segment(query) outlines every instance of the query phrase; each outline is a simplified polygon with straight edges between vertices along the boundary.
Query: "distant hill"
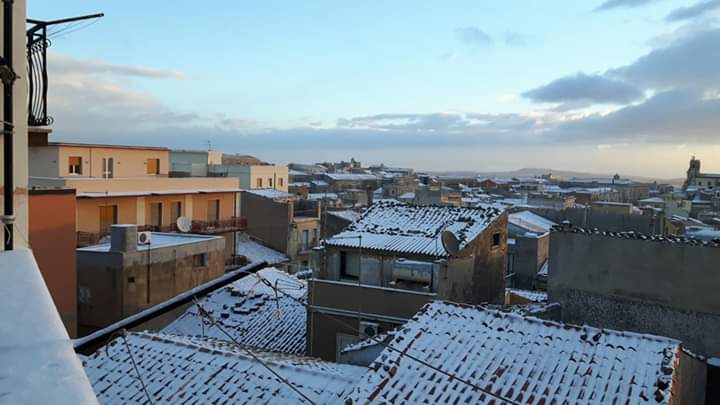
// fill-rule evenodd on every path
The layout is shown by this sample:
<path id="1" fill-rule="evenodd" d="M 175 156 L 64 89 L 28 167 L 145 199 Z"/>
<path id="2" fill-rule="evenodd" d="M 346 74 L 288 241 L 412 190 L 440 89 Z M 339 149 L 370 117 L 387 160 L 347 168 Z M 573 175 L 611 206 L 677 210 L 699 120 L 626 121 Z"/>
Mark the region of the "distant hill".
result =
<path id="1" fill-rule="evenodd" d="M 511 171 L 483 172 L 462 171 L 450 172 L 429 172 L 432 174 L 440 175 L 463 176 L 481 176 L 507 178 L 518 177 L 534 177 L 549 173 L 552 173 L 554 177 L 562 179 L 569 179 L 574 177 L 581 178 L 610 178 L 615 174 L 601 173 L 594 173 L 565 170 L 561 170 L 546 168 L 522 168 L 517 170 Z M 644 182 L 651 182 L 656 181 L 659 183 L 682 184 L 685 178 L 674 178 L 670 179 L 656 178 L 619 173 L 621 177 Z"/>

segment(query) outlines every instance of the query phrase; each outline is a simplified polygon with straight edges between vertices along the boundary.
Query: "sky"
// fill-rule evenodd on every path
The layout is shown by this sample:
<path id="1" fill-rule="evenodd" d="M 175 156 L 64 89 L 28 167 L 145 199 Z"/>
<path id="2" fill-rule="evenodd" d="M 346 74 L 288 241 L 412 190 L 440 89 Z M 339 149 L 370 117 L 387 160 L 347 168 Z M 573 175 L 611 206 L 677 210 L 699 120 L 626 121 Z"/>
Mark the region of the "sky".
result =
<path id="1" fill-rule="evenodd" d="M 703 171 L 720 171 L 720 0 L 602 0 L 534 2 L 515 0 L 499 2 L 457 1 L 279 1 L 245 2 L 216 0 L 212 2 L 116 0 L 28 0 L 28 17 L 48 20 L 104 11 L 100 20 L 55 28 L 49 52 L 49 114 L 54 117 L 53 140 L 150 145 L 197 149 L 217 148 L 229 153 L 252 154 L 270 162 L 314 162 L 355 158 L 367 164 L 382 164 L 437 171 L 495 171 L 534 167 L 669 178 L 683 177 L 692 154 L 703 160 Z"/>

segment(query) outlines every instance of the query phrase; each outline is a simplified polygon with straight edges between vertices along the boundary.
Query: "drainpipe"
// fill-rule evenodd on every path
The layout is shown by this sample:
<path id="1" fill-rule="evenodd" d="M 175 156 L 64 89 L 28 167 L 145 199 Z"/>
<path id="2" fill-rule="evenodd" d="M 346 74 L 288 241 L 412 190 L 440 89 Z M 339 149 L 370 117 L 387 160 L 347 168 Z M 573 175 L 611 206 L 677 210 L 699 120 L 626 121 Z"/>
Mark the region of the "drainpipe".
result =
<path id="1" fill-rule="evenodd" d="M 8 251 L 14 249 L 13 232 L 13 224 L 15 219 L 13 202 L 14 198 L 13 143 L 13 133 L 14 129 L 13 118 L 13 85 L 16 78 L 13 68 L 13 35 L 13 0 L 3 0 L 3 65 L 0 74 L 3 84 L 3 131 L 4 191 L 4 211 L 2 219 L 7 233 L 4 239 L 4 249 Z"/>

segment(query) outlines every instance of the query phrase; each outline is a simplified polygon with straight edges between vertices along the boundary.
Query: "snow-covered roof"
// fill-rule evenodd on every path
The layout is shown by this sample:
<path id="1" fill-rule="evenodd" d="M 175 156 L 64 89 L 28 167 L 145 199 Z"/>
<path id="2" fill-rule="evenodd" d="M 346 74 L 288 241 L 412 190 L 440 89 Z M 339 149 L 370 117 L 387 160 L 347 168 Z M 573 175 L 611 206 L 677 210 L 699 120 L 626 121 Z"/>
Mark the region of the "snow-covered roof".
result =
<path id="1" fill-rule="evenodd" d="M 327 173 L 324 175 L 334 181 L 368 181 L 377 180 L 378 178 L 377 176 L 370 174 L 343 173 Z"/>
<path id="2" fill-rule="evenodd" d="M 307 198 L 307 199 L 312 201 L 323 200 L 335 200 L 339 199 L 339 196 L 335 193 L 308 193 Z"/>
<path id="3" fill-rule="evenodd" d="M 264 268 L 256 274 L 249 275 L 232 284 L 216 291 L 206 297 L 202 303 L 203 308 L 212 314 L 220 325 L 242 344 L 263 350 L 299 354 L 305 353 L 306 343 L 306 324 L 307 318 L 305 305 L 300 303 L 306 300 L 307 288 L 306 282 L 274 268 Z M 192 306 L 182 315 L 165 328 L 164 332 L 181 335 L 208 336 L 223 340 L 229 339 L 217 326 L 211 326 L 211 322 L 200 315 L 197 306 Z M 276 294 L 274 289 L 263 283 L 260 278 L 264 279 L 289 295 L 282 293 Z"/>
<path id="4" fill-rule="evenodd" d="M 359 212 L 352 210 L 341 210 L 339 211 L 327 211 L 327 214 L 335 216 L 341 218 L 350 222 L 354 222 L 360 218 L 362 214 Z"/>
<path id="5" fill-rule="evenodd" d="M 0 361 L 0 402 L 10 404 L 50 403 L 55 404 L 87 404 L 97 403 L 90 385 L 59 315 L 32 254 L 29 249 L 18 249 L 0 253 L 0 272 L 3 278 L 0 288 Z"/>
<path id="6" fill-rule="evenodd" d="M 310 182 L 313 183 L 311 184 L 320 187 L 325 187 L 329 185 L 326 181 L 320 180 L 314 180 Z"/>
<path id="7" fill-rule="evenodd" d="M 274 189 L 266 188 L 261 189 L 250 189 L 244 190 L 245 192 L 262 197 L 271 199 L 275 200 L 276 199 L 286 199 L 294 197 L 294 195 L 289 193 Z"/>
<path id="8" fill-rule="evenodd" d="M 284 253 L 277 251 L 251 239 L 240 239 L 237 243 L 237 254 L 246 257 L 250 263 L 255 263 L 264 261 L 269 265 L 273 265 L 289 261 L 289 258 Z"/>
<path id="9" fill-rule="evenodd" d="M 179 336 L 162 333 L 141 332 L 127 334 L 128 349 L 120 338 L 115 339 L 106 350 L 102 348 L 84 360 L 85 370 L 100 401 L 108 404 L 147 403 L 147 397 L 133 367 L 128 350 L 132 353 L 140 374 L 154 403 L 244 403 L 283 404 L 300 403 L 304 401 L 292 388 L 273 375 L 262 363 L 266 365 L 286 380 L 302 393 L 318 404 L 332 404 L 340 402 L 354 382 L 365 372 L 366 368 L 332 363 L 306 357 L 258 351 L 252 351 L 257 360 L 235 344 L 210 338 Z"/>
<path id="10" fill-rule="evenodd" d="M 639 203 L 650 204 L 665 204 L 666 201 L 662 198 L 658 197 L 649 197 L 651 198 L 642 199 L 638 201 Z"/>
<path id="11" fill-rule="evenodd" d="M 511 224 L 528 231 L 539 233 L 545 233 L 550 231 L 553 226 L 558 224 L 532 212 L 527 210 L 525 211 L 516 212 L 510 214 L 508 220 Z"/>
<path id="12" fill-rule="evenodd" d="M 402 200 L 409 199 L 411 200 L 415 198 L 415 193 L 413 192 L 406 192 L 397 197 L 399 199 L 404 199 Z"/>
<path id="13" fill-rule="evenodd" d="M 687 227 L 685 232 L 685 236 L 696 239 L 701 240 L 709 241 L 716 240 L 720 240 L 720 230 L 713 229 L 708 227 L 697 227 L 693 226 L 691 227 Z"/>
<path id="14" fill-rule="evenodd" d="M 288 183 L 288 187 L 297 187 L 295 188 L 304 187 L 309 187 L 312 185 L 308 182 L 290 182 L 292 183 Z"/>
<path id="15" fill-rule="evenodd" d="M 408 205 L 395 201 L 382 201 L 374 204 L 365 211 L 359 219 L 351 224 L 341 233 L 326 241 L 326 245 L 333 246 L 359 248 L 366 250 L 379 250 L 398 253 L 427 255 L 446 258 L 447 254 L 441 241 L 441 233 L 446 230 L 453 232 L 460 242 L 460 249 L 464 248 L 500 216 L 503 211 L 494 206 L 480 206 L 472 208 L 458 207 Z"/>
<path id="16" fill-rule="evenodd" d="M 152 250 L 170 247 L 199 243 L 204 243 L 209 241 L 224 238 L 221 236 L 203 235 L 199 234 L 181 233 L 173 233 L 151 232 L 151 243 L 147 244 L 137 244 L 137 250 L 140 251 Z M 111 242 L 106 242 L 84 247 L 77 248 L 77 252 L 109 252 L 111 247 Z"/>
<path id="17" fill-rule="evenodd" d="M 544 291 L 532 290 L 517 289 L 507 288 L 506 293 L 515 295 L 523 298 L 533 302 L 547 302 L 548 298 L 548 294 Z"/>
<path id="18" fill-rule="evenodd" d="M 576 403 L 606 404 L 617 403 L 648 403 L 669 404 L 673 393 L 680 388 L 673 384 L 681 349 L 680 342 L 669 338 L 570 325 L 477 307 L 435 301 L 425 305 L 415 317 L 402 326 L 389 345 L 396 350 L 387 349 L 369 366 L 370 370 L 348 394 L 345 403 L 491 403 L 492 397 L 480 391 L 478 387 L 510 400 L 525 404 Z M 419 358 L 433 366 L 473 384 L 472 386 L 447 376 L 406 356 L 406 354 Z"/>

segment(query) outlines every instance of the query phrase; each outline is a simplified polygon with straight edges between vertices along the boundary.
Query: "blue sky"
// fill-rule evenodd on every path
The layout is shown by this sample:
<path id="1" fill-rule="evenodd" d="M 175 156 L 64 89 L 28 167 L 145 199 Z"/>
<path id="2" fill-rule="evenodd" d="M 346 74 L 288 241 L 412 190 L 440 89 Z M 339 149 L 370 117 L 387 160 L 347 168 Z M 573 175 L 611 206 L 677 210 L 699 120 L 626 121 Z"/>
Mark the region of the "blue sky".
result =
<path id="1" fill-rule="evenodd" d="M 356 158 L 433 170 L 504 170 L 530 166 L 680 177 L 692 152 L 698 154 L 706 168 L 720 168 L 717 122 L 711 118 L 717 95 L 712 69 L 720 64 L 717 45 L 709 47 L 716 35 L 719 1 L 625 0 L 528 2 L 426 1 L 361 2 L 215 1 L 209 5 L 186 1 L 132 1 L 28 0 L 29 17 L 51 19 L 103 11 L 107 15 L 97 23 L 54 40 L 51 49 L 51 114 L 55 115 L 54 136 L 58 139 L 104 142 L 134 142 L 201 149 L 207 140 L 228 152 L 253 153 L 277 162 Z M 688 121 L 676 120 L 661 128 L 646 125 L 674 110 L 673 100 L 682 100 Z M 695 57 L 677 62 L 674 76 L 657 72 L 675 52 Z M 689 72 L 701 79 L 686 80 Z"/>

